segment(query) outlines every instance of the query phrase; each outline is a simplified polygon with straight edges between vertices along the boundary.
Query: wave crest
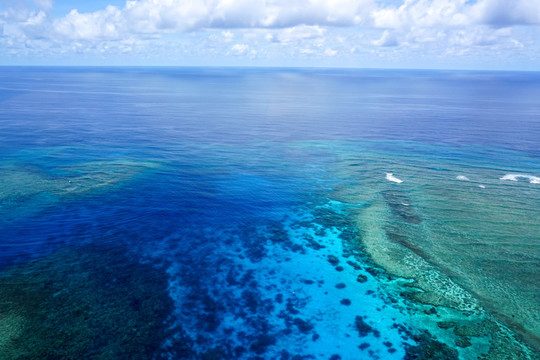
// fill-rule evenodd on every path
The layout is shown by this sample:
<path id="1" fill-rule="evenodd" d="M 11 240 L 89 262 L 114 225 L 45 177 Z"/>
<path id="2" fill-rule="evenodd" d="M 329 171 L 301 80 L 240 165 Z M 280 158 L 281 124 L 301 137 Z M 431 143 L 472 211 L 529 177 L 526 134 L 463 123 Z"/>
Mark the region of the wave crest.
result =
<path id="1" fill-rule="evenodd" d="M 386 173 L 386 179 L 393 182 L 397 183 L 401 183 L 404 182 L 400 179 L 392 175 L 394 174 L 390 173 Z"/>
<path id="2" fill-rule="evenodd" d="M 540 178 L 535 176 L 524 174 L 507 174 L 500 178 L 500 180 L 507 181 L 517 181 L 521 178 L 526 179 L 528 179 L 531 184 L 540 184 Z"/>

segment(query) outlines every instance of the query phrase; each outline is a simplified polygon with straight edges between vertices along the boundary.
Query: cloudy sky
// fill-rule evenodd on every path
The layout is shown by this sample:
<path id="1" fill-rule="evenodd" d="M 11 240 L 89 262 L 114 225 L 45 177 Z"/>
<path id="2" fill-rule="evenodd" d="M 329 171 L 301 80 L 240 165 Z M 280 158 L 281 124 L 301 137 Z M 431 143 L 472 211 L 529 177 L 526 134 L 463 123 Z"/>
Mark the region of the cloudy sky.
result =
<path id="1" fill-rule="evenodd" d="M 522 70 L 540 70 L 540 0 L 129 0 L 0 0 L 0 65 L 188 65 L 243 66 L 310 66 L 384 68 L 501 69 Z"/>

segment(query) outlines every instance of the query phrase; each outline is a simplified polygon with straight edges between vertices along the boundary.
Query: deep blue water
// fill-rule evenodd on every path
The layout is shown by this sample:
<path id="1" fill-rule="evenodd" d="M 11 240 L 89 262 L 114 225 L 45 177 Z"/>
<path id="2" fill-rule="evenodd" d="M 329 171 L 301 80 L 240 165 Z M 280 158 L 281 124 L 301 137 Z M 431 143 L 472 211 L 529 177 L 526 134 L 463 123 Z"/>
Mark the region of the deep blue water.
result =
<path id="1" fill-rule="evenodd" d="M 312 70 L 132 68 L 3 68 L 2 76 L 3 121 L 11 121 L 2 130 L 2 143 L 34 144 L 55 146 L 74 143 L 96 145 L 102 144 L 122 146 L 122 137 L 128 135 L 130 144 L 137 143 L 157 147 L 157 143 L 176 143 L 181 139 L 208 142 L 244 143 L 256 140 L 281 141 L 355 139 L 400 139 L 453 144 L 473 144 L 501 146 L 537 154 L 539 72 L 516 73 L 374 70 Z M 13 135 L 24 133 L 24 140 Z M 16 117 L 24 117 L 24 122 L 16 121 Z"/>
<path id="2" fill-rule="evenodd" d="M 120 254 L 126 271 L 148 264 L 158 273 L 118 282 L 120 307 L 126 297 L 143 295 L 154 277 L 167 279 L 162 298 L 172 301 L 159 336 L 141 339 L 149 352 L 123 351 L 142 358 L 283 359 L 412 359 L 431 345 L 446 358 L 466 358 L 483 353 L 495 360 L 497 346 L 510 354 L 521 341 L 534 348 L 539 336 L 534 322 L 509 319 L 509 312 L 483 292 L 472 265 L 484 261 L 477 256 L 461 270 L 445 262 L 444 253 L 430 243 L 397 241 L 471 294 L 471 304 L 479 302 L 478 309 L 466 314 L 515 331 L 515 338 L 492 345 L 482 332 L 467 335 L 449 334 L 428 315 L 432 308 L 456 322 L 465 306 L 415 301 L 404 295 L 400 276 L 414 278 L 399 271 L 397 263 L 380 260 L 372 246 L 368 209 L 377 209 L 377 199 L 386 199 L 388 216 L 402 215 L 394 225 L 408 230 L 417 219 L 404 208 L 411 197 L 418 202 L 419 216 L 435 234 L 444 232 L 482 239 L 490 224 L 478 226 L 484 229 L 436 227 L 441 221 L 450 224 L 462 218 L 441 207 L 431 208 L 428 196 L 451 197 L 442 190 L 433 195 L 427 182 L 388 193 L 385 171 L 422 178 L 449 172 L 448 180 L 462 173 L 486 188 L 500 186 L 485 203 L 507 198 L 508 186 L 514 185 L 516 219 L 525 215 L 528 234 L 511 241 L 531 257 L 528 265 L 512 265 L 511 276 L 517 283 L 504 286 L 526 287 L 532 296 L 515 300 L 525 310 L 539 290 L 531 279 L 538 275 L 538 200 L 540 169 L 540 73 L 291 69 L 158 68 L 0 68 L 0 268 L 6 269 L 1 282 L 8 285 L 18 267 L 31 278 L 34 264 L 49 260 L 55 269 L 76 269 L 70 253 L 96 254 L 94 268 L 90 259 L 83 263 L 90 273 L 101 274 L 101 253 Z M 11 331 L 1 344 L 10 358 L 26 358 L 21 353 L 30 346 L 18 339 L 29 331 L 12 314 L 20 314 L 31 324 L 34 304 L 15 301 L 6 289 L 0 313 L 0 327 Z M 95 342 L 66 356 L 65 349 L 38 337 L 35 348 L 75 359 L 102 353 L 103 344 Z M 75 281 L 84 287 L 84 280 L 62 280 L 72 297 L 61 309 L 45 308 L 51 315 L 89 299 L 72 285 Z M 64 286 L 52 269 L 27 282 Z M 515 183 L 498 179 L 509 172 L 531 176 Z M 504 206 L 488 215 L 497 223 Z M 72 332 L 82 327 L 79 317 L 73 317 Z M 98 286 L 98 292 L 118 280 L 112 278 Z M 505 226 L 522 230 L 523 223 L 516 221 Z M 464 341 L 473 337 L 473 345 L 461 346 Z M 534 358 L 526 350 L 522 358 Z M 505 255 L 516 249 L 504 248 Z M 428 328 L 430 336 L 420 336 Z"/>

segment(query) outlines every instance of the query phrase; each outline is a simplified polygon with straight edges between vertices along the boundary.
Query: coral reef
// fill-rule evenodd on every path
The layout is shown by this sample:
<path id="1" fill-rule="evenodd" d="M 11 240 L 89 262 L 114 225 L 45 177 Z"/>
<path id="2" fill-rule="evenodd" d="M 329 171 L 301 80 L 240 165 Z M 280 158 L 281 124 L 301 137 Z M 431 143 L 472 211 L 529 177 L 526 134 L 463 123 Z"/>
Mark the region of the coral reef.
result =
<path id="1" fill-rule="evenodd" d="M 165 273 L 149 264 L 141 264 L 128 258 L 121 249 L 102 249 L 86 247 L 64 249 L 24 265 L 3 270 L 0 274 L 0 356 L 0 360 L 35 359 L 150 359 L 155 358 L 165 336 L 165 331 L 173 306 L 167 291 L 168 281 Z"/>

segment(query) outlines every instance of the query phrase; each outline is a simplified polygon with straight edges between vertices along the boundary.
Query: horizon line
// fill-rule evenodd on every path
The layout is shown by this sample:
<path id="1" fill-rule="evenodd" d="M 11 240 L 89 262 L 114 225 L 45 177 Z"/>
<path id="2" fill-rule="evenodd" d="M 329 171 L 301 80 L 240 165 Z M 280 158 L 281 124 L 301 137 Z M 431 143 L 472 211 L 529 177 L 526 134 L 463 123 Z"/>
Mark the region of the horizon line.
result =
<path id="1" fill-rule="evenodd" d="M 494 69 L 456 68 L 420 68 L 410 67 L 406 68 L 392 67 L 363 67 L 341 66 L 289 66 L 267 65 L 102 65 L 77 65 L 73 64 L 57 65 L 33 64 L 20 65 L 6 64 L 0 64 L 0 68 L 92 68 L 147 68 L 178 69 L 182 68 L 187 69 L 267 69 L 273 69 L 277 70 L 281 69 L 300 70 L 354 70 L 377 71 L 431 71 L 454 72 L 522 72 L 533 73 L 540 72 L 540 69 L 536 70 L 526 69 Z"/>

